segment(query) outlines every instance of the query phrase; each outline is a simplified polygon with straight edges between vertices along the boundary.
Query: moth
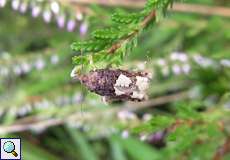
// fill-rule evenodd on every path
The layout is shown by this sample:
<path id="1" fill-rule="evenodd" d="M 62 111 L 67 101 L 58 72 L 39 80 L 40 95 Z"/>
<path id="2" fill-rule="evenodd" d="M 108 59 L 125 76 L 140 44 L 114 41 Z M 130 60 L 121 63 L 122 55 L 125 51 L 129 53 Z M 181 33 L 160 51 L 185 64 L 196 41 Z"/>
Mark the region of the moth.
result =
<path id="1" fill-rule="evenodd" d="M 84 75 L 77 74 L 76 70 L 72 70 L 71 77 L 72 77 L 79 80 L 80 81 L 82 85 L 86 86 L 90 91 L 95 93 L 103 97 L 103 98 L 106 102 L 117 101 L 141 101 L 146 100 L 147 96 L 146 92 L 149 87 L 150 80 L 151 78 L 148 72 L 136 72 L 118 69 L 96 69 L 98 70 L 91 71 L 87 74 L 82 74 Z"/>

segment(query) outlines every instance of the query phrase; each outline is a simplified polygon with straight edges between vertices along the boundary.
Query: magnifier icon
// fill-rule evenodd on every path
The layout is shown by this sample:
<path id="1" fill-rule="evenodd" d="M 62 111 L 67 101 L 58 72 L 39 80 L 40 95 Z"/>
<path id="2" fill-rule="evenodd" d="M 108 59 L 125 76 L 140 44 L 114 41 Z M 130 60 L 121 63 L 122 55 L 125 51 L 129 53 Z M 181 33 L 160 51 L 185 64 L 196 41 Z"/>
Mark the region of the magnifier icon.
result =
<path id="1" fill-rule="evenodd" d="M 10 153 L 14 156 L 17 157 L 18 155 L 16 151 L 15 150 L 15 146 L 13 142 L 9 141 L 8 141 L 3 144 L 3 148 L 5 152 Z"/>

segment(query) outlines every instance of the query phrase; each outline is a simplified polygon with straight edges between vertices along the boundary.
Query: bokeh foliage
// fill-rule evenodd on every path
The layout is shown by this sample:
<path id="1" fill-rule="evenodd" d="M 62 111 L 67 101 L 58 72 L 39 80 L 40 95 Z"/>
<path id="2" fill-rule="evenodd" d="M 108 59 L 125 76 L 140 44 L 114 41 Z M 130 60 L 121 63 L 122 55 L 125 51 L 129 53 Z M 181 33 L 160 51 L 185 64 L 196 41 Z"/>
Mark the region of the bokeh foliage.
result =
<path id="1" fill-rule="evenodd" d="M 144 31 L 136 40 L 138 45 L 128 54 L 124 57 L 124 61 L 119 61 L 122 67 L 128 69 L 136 69 L 146 61 L 145 69 L 155 72 L 149 91 L 149 101 L 141 103 L 118 103 L 107 105 L 103 104 L 98 96 L 88 92 L 77 82 L 71 79 L 69 75 L 73 66 L 70 57 L 80 55 L 79 51 L 74 53 L 70 48 L 70 44 L 74 41 L 83 39 L 76 33 L 68 33 L 63 30 L 57 29 L 54 22 L 50 24 L 44 24 L 41 19 L 32 19 L 29 14 L 21 15 L 13 11 L 8 6 L 0 11 L 0 49 L 1 55 L 0 63 L 1 67 L 6 65 L 15 66 L 21 61 L 25 61 L 31 57 L 46 57 L 54 53 L 60 55 L 60 63 L 56 66 L 47 63 L 47 68 L 41 71 L 33 71 L 29 75 L 4 79 L 0 79 L 0 107 L 1 112 L 0 125 L 1 137 L 22 137 L 23 159 L 36 160 L 42 159 L 46 160 L 71 159 L 94 160 L 104 159 L 129 160 L 198 159 L 202 160 L 219 159 L 229 159 L 229 136 L 230 128 L 229 124 L 230 106 L 230 68 L 221 66 L 219 61 L 223 59 L 230 59 L 229 47 L 230 37 L 230 18 L 214 16 L 206 16 L 195 14 L 169 12 L 165 19 Z M 214 66 L 202 67 L 196 63 L 188 61 L 192 68 L 191 73 L 176 75 L 173 71 L 172 67 L 181 62 L 170 61 L 170 53 L 176 51 L 186 52 L 191 57 L 198 53 L 217 62 Z M 116 14 L 118 9 L 95 6 L 91 6 L 91 10 L 96 10 L 97 14 L 89 18 L 90 29 L 92 30 L 111 25 L 110 16 L 115 10 Z M 226 6 L 230 5 L 228 1 L 200 0 L 192 0 L 185 3 L 204 4 L 214 6 L 219 5 Z M 26 126 L 26 123 L 30 125 L 26 131 L 5 133 L 8 130 L 4 127 Z M 156 64 L 163 58 L 171 72 L 166 77 L 161 73 L 163 66 Z M 25 115 L 20 115 L 18 111 L 29 103 L 33 109 Z M 110 38 L 116 38 L 120 35 L 113 34 L 113 30 L 105 30 Z M 121 8 L 118 12 L 127 13 L 136 11 L 128 8 Z M 75 102 L 68 102 L 77 92 L 79 100 Z M 61 97 L 61 107 L 53 103 L 57 97 Z M 99 30 L 93 33 L 94 37 L 102 36 Z M 3 57 L 5 51 L 11 56 L 7 60 Z M 104 66 L 106 61 L 103 56 L 103 63 L 98 66 Z M 170 95 L 176 95 L 176 102 Z M 103 22 L 99 17 L 103 14 Z M 90 34 L 83 38 L 88 39 Z M 127 28 L 123 28 L 124 34 Z M 130 22 L 126 19 L 125 24 Z M 160 135 L 156 138 L 156 134 Z"/>

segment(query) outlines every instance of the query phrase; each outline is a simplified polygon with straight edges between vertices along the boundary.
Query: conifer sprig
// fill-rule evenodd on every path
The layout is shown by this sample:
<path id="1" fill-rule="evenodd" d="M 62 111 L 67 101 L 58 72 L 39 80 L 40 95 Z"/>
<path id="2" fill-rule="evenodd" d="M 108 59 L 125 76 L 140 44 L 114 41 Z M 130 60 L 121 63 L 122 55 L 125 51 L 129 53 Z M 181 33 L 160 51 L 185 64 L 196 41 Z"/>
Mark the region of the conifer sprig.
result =
<path id="1" fill-rule="evenodd" d="M 87 41 L 80 42 L 76 42 L 71 45 L 71 48 L 75 51 L 80 51 L 86 53 L 93 53 L 91 54 L 84 54 L 80 56 L 73 57 L 73 61 L 77 66 L 81 61 L 85 64 L 94 63 L 94 68 L 98 62 L 105 61 L 109 64 L 119 64 L 124 56 L 130 52 L 137 44 L 137 37 L 142 31 L 155 22 L 160 20 L 164 16 L 167 9 L 169 5 L 173 3 L 174 0 L 148 0 L 143 10 L 137 13 L 126 13 L 118 11 L 112 14 L 111 18 L 114 23 L 115 24 L 111 27 L 94 31 L 91 35 L 91 39 Z"/>

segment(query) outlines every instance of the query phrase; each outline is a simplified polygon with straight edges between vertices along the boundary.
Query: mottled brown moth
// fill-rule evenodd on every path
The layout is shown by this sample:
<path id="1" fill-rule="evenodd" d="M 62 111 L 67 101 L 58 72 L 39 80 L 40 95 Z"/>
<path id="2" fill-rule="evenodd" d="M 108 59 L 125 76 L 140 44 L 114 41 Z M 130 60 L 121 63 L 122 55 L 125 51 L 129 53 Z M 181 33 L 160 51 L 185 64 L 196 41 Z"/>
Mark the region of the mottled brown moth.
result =
<path id="1" fill-rule="evenodd" d="M 109 101 L 141 101 L 146 100 L 147 96 L 146 92 L 149 87 L 150 77 L 148 73 L 144 72 L 136 72 L 118 69 L 96 69 L 98 70 L 91 71 L 87 74 L 79 75 L 74 69 L 71 74 L 72 78 L 77 78 L 83 85 L 87 87 L 90 91 L 102 96 L 104 100 Z"/>

